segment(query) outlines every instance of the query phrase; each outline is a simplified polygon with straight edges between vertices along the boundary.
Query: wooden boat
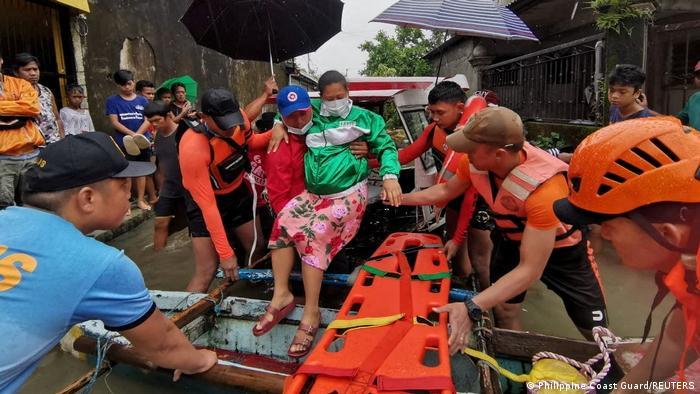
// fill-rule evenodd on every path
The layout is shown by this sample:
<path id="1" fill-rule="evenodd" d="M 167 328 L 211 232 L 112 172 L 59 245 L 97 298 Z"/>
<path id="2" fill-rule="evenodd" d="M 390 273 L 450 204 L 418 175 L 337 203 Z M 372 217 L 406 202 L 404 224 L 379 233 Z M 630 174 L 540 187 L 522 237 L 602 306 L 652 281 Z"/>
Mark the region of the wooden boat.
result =
<path id="1" fill-rule="evenodd" d="M 291 359 L 287 356 L 288 345 L 292 340 L 302 314 L 302 307 L 298 306 L 293 312 L 267 335 L 256 338 L 250 333 L 259 316 L 263 314 L 269 301 L 232 296 L 206 302 L 216 303 L 215 312 L 198 317 L 182 329 L 195 345 L 216 350 L 221 361 L 215 373 L 197 376 L 205 381 L 242 387 L 247 391 L 270 392 L 282 392 L 284 378 L 293 373 L 299 365 L 299 360 Z M 583 361 L 598 353 L 598 348 L 594 343 L 543 335 L 484 327 L 474 338 L 478 349 L 495 356 L 503 366 L 517 373 L 528 372 L 530 367 L 529 361 L 533 354 L 545 350 Z M 499 381 L 498 375 L 487 366 L 474 363 L 468 356 L 456 355 L 451 358 L 452 374 L 457 392 L 486 393 L 522 393 L 524 388 L 511 382 Z M 157 369 L 128 348 L 128 340 L 106 330 L 100 321 L 89 321 L 79 325 L 80 331 L 73 330 L 73 341 L 67 346 L 77 352 L 95 354 L 97 349 L 97 338 L 110 338 L 116 344 L 109 348 L 107 358 L 116 362 L 130 364 L 140 368 Z M 152 296 L 160 310 L 169 315 L 179 312 L 207 298 L 206 294 L 193 294 L 182 292 L 151 291 Z M 321 316 L 323 328 L 335 319 L 336 310 L 322 307 Z"/>

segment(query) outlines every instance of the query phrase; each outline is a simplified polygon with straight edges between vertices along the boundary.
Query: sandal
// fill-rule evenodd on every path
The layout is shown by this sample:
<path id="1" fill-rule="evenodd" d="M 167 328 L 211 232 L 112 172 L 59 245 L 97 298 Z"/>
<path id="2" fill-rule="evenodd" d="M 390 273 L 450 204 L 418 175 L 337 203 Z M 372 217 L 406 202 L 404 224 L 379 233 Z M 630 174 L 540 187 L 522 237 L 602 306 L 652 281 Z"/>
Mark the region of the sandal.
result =
<path id="1" fill-rule="evenodd" d="M 310 352 L 313 341 L 319 328 L 319 326 L 314 327 L 303 323 L 300 323 L 296 333 L 288 351 L 288 356 L 292 358 L 300 358 L 306 356 Z M 296 352 L 292 352 L 291 348 L 296 345 L 301 345 L 302 349 Z"/>
<path id="2" fill-rule="evenodd" d="M 133 156 L 137 156 L 140 154 L 140 150 L 137 144 L 132 136 L 128 135 L 123 137 L 123 144 L 127 154 Z"/>
<path id="3" fill-rule="evenodd" d="M 261 316 L 258 321 L 253 327 L 253 336 L 260 336 L 265 334 L 268 332 L 283 319 L 289 315 L 296 307 L 296 300 L 294 300 L 284 307 L 278 310 L 270 305 L 268 305 L 266 309 L 266 313 Z M 273 320 L 271 322 L 265 318 L 269 312 L 273 316 Z M 257 329 L 258 325 L 260 325 L 261 329 Z"/>
<path id="4" fill-rule="evenodd" d="M 133 136 L 132 137 L 134 142 L 138 147 L 140 150 L 144 150 L 150 148 L 151 144 L 147 137 L 141 134 L 137 134 Z"/>

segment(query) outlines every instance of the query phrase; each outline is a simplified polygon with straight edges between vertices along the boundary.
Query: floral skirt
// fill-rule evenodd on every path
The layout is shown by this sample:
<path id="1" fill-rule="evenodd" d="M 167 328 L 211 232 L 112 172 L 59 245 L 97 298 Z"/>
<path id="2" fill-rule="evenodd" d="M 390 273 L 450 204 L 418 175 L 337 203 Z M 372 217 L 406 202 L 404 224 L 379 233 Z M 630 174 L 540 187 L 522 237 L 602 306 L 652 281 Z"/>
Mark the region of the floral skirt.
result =
<path id="1" fill-rule="evenodd" d="M 277 216 L 268 245 L 268 249 L 277 249 L 294 246 L 301 257 L 302 262 L 325 271 L 332 260 L 339 251 L 353 239 L 359 229 L 367 204 L 367 183 L 363 182 L 353 187 L 349 194 L 339 198 L 328 198 L 305 191 L 295 197 L 287 203 Z"/>

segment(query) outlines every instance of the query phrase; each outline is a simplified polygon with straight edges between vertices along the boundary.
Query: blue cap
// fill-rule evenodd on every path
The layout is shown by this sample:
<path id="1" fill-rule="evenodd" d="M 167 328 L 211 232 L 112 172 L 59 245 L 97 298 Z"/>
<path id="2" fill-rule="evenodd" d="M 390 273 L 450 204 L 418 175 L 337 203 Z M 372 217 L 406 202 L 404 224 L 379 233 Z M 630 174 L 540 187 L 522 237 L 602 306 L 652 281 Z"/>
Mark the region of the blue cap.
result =
<path id="1" fill-rule="evenodd" d="M 277 104 L 279 111 L 284 118 L 296 111 L 309 109 L 311 106 L 310 98 L 307 92 L 303 87 L 296 85 L 288 85 L 280 90 L 277 96 Z"/>

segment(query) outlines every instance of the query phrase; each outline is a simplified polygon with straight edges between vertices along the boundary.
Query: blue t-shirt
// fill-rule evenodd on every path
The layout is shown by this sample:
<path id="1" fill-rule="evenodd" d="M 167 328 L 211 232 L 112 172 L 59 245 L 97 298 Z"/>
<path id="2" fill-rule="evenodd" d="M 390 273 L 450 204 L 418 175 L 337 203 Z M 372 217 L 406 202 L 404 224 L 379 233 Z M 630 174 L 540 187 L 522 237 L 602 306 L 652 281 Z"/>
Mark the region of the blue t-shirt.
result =
<path id="1" fill-rule="evenodd" d="M 653 117 L 653 115 L 648 108 L 644 108 L 637 112 L 629 115 L 625 117 L 622 116 L 618 107 L 616 106 L 610 106 L 610 116 L 609 121 L 611 124 L 627 120 L 640 118 Z"/>
<path id="2" fill-rule="evenodd" d="M 138 326 L 154 312 L 155 306 L 145 286 L 142 275 L 137 267 L 123 252 L 84 235 L 71 223 L 52 213 L 30 208 L 10 207 L 0 212 L 0 353 L 0 393 L 15 393 L 29 377 L 43 356 L 51 350 L 74 324 L 92 319 L 101 320 L 109 330 L 121 331 Z M 52 234 L 44 238 L 39 234 Z"/>
<path id="3" fill-rule="evenodd" d="M 144 117 L 143 113 L 145 108 L 148 104 L 148 100 L 142 96 L 138 95 L 132 100 L 126 100 L 118 95 L 113 95 L 108 98 L 106 102 L 106 115 L 117 115 L 119 123 L 120 123 L 130 130 L 136 132 L 140 128 L 144 121 Z M 115 130 L 115 140 L 120 146 L 123 145 L 123 140 L 124 134 Z"/>

